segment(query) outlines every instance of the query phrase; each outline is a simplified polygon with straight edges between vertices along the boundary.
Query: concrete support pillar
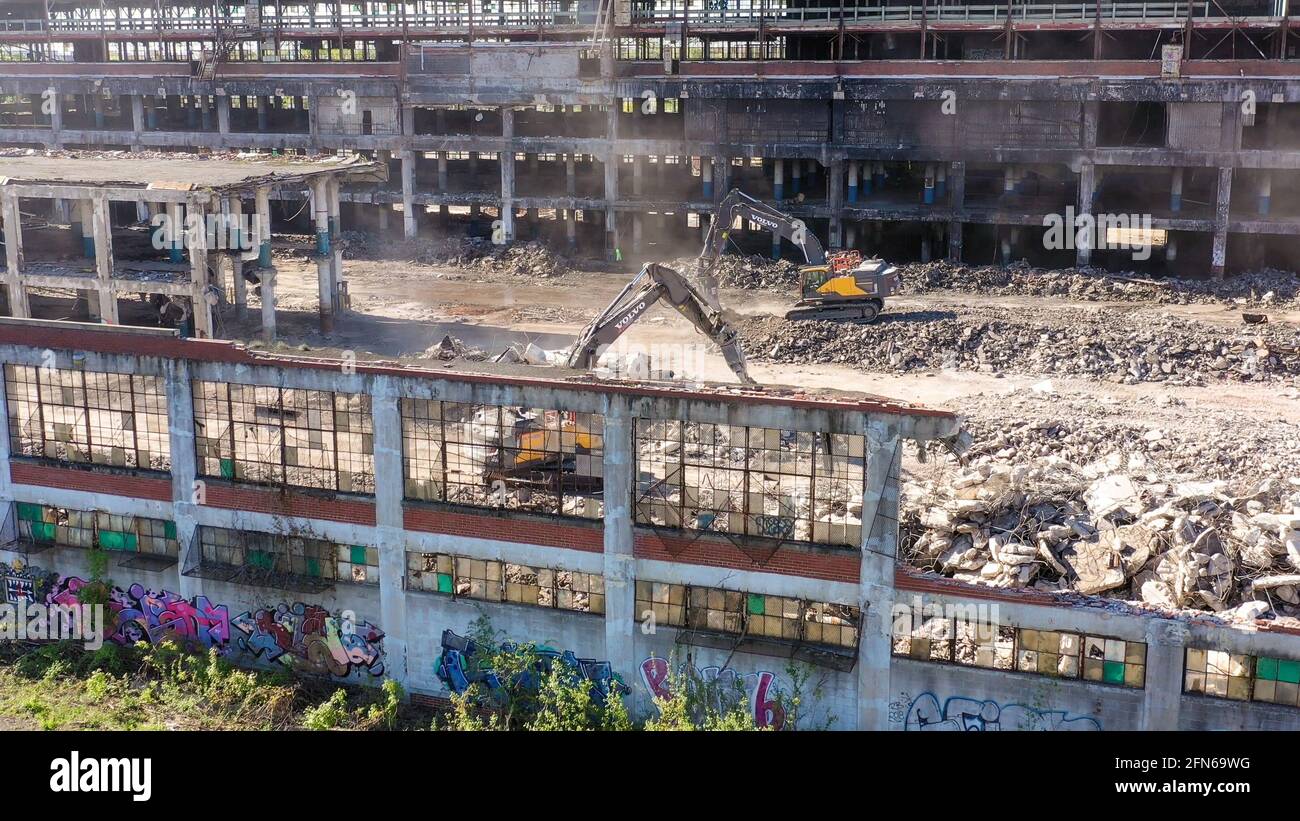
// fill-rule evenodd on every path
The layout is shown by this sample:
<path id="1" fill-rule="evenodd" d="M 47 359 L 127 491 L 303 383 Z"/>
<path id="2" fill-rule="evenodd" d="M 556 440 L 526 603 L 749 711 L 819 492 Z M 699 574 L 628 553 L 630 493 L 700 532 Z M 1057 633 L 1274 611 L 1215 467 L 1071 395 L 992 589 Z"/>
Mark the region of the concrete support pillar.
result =
<path id="1" fill-rule="evenodd" d="M 632 251 L 635 255 L 641 253 L 643 249 L 643 231 L 644 215 L 640 213 L 634 213 L 632 216 Z"/>
<path id="2" fill-rule="evenodd" d="M 830 212 L 828 243 L 831 248 L 838 248 L 842 246 L 842 226 L 844 202 L 844 162 L 840 160 L 833 160 L 829 167 L 829 188 L 828 193 Z"/>
<path id="3" fill-rule="evenodd" d="M 137 222 L 148 223 L 151 216 L 150 204 L 144 200 L 139 200 L 135 203 L 136 213 L 136 218 Z"/>
<path id="4" fill-rule="evenodd" d="M 203 131 L 210 131 L 212 127 L 212 107 L 208 95 L 204 94 L 199 96 L 198 100 L 200 119 L 200 124 Z M 227 100 L 227 117 L 226 122 L 228 131 L 229 119 L 229 109 Z M 189 111 L 193 111 L 192 106 Z"/>
<path id="5" fill-rule="evenodd" d="M 243 205 L 241 197 L 235 196 L 225 199 L 225 211 L 228 222 L 226 234 L 229 238 L 231 251 L 229 257 L 231 264 L 231 273 L 234 291 L 235 315 L 237 319 L 244 320 L 247 304 L 247 290 L 243 272 L 242 252 L 246 246 L 252 248 L 252 237 L 243 235 Z"/>
<path id="6" fill-rule="evenodd" d="M 865 730 L 885 730 L 888 726 L 892 622 L 891 612 L 895 596 L 893 584 L 898 531 L 899 477 L 901 473 L 901 440 L 897 421 L 872 414 L 867 421 L 867 480 L 862 513 L 864 539 L 859 576 L 859 606 L 863 614 L 858 661 L 855 670 L 857 681 L 857 726 L 850 729 Z"/>
<path id="7" fill-rule="evenodd" d="M 1181 167 L 1177 167 L 1172 170 L 1171 190 L 1170 197 L 1170 212 L 1177 213 L 1181 211 L 1185 170 Z"/>
<path id="8" fill-rule="evenodd" d="M 257 125 L 259 133 L 265 133 L 269 132 L 269 121 L 270 99 L 262 94 L 255 97 Z"/>
<path id="9" fill-rule="evenodd" d="M 576 209 L 565 209 L 565 228 L 567 245 L 571 249 L 575 248 L 577 243 L 576 236 Z"/>
<path id="10" fill-rule="evenodd" d="M 929 263 L 931 260 L 932 249 L 931 244 L 932 238 L 930 233 L 927 229 L 922 235 L 920 255 L 922 263 Z"/>
<path id="11" fill-rule="evenodd" d="M 1004 226 L 1001 230 L 1000 243 L 1000 259 L 1003 266 L 1009 265 L 1012 259 L 1013 245 L 1012 232 Z"/>
<path id="12" fill-rule="evenodd" d="M 937 171 L 934 163 L 927 163 L 925 167 L 922 199 L 924 204 L 931 205 L 935 204 L 936 194 L 935 190 L 937 178 Z"/>
<path id="13" fill-rule="evenodd" d="M 644 170 L 645 158 L 641 156 L 635 156 L 633 159 L 633 169 L 632 194 L 634 198 L 639 198 L 643 196 L 644 190 Z"/>
<path id="14" fill-rule="evenodd" d="M 378 229 L 381 236 L 386 236 L 390 228 L 389 222 L 390 216 L 390 208 L 385 204 L 379 206 L 377 213 Z"/>
<path id="15" fill-rule="evenodd" d="M 276 337 L 275 289 L 276 281 L 276 270 L 273 265 L 271 246 L 270 187 L 263 186 L 257 189 L 255 198 L 257 237 L 259 253 L 258 260 L 260 287 L 262 337 L 268 343 L 274 342 Z"/>
<path id="16" fill-rule="evenodd" d="M 230 134 L 231 101 L 228 95 L 221 95 L 216 98 L 217 110 L 218 132 L 223 135 Z"/>
<path id="17" fill-rule="evenodd" d="M 500 214 L 502 234 L 506 243 L 512 242 L 515 238 L 514 211 L 515 175 L 514 110 L 504 106 L 501 111 L 504 148 L 500 155 L 501 181 L 501 205 Z"/>
<path id="18" fill-rule="evenodd" d="M 146 128 L 150 131 L 154 131 L 158 129 L 157 108 L 157 97 L 145 97 L 146 110 L 145 111 L 145 122 Z"/>
<path id="19" fill-rule="evenodd" d="M 328 334 L 333 332 L 334 316 L 332 272 L 333 254 L 331 248 L 329 183 L 326 177 L 322 176 L 313 181 L 312 198 L 316 236 L 316 259 L 318 279 L 318 312 L 320 329 L 322 333 Z"/>
<path id="20" fill-rule="evenodd" d="M 731 190 L 731 179 L 732 169 L 730 157 L 714 157 L 713 161 L 717 187 L 716 190 L 715 202 Z"/>
<path id="21" fill-rule="evenodd" d="M 101 321 L 108 324 L 119 324 L 116 296 L 112 289 L 112 272 L 114 263 L 112 241 L 111 213 L 107 197 L 102 195 L 94 197 L 92 214 L 97 280 L 97 291 Z"/>
<path id="22" fill-rule="evenodd" d="M 28 319 L 31 315 L 28 296 L 21 278 L 24 266 L 23 237 L 19 204 L 19 197 L 10 187 L 0 187 L 0 215 L 3 219 L 6 259 L 5 282 L 10 314 L 15 317 Z"/>
<path id="23" fill-rule="evenodd" d="M 82 253 L 88 259 L 95 259 L 95 241 L 93 227 L 93 210 L 91 202 L 85 199 L 76 201 L 79 214 L 79 224 L 82 240 Z"/>
<path id="24" fill-rule="evenodd" d="M 952 212 L 952 217 L 948 224 L 948 261 L 956 263 L 962 260 L 964 200 L 965 184 L 965 162 L 951 162 L 951 186 L 950 208 Z"/>
<path id="25" fill-rule="evenodd" d="M 775 200 L 780 201 L 784 199 L 784 160 L 780 158 L 776 158 L 773 164 L 773 187 Z"/>
<path id="26" fill-rule="evenodd" d="M 195 427 L 190 363 L 183 359 L 164 359 L 162 363 L 168 410 L 168 433 L 171 462 L 170 468 L 172 507 L 170 518 L 174 521 L 180 557 L 185 557 L 197 536 L 197 509 L 207 501 L 206 488 L 199 478 L 194 435 Z M 178 572 L 178 594 L 188 600 L 203 594 L 204 579 Z"/>
<path id="27" fill-rule="evenodd" d="M 51 136 L 49 142 L 49 147 L 55 149 L 62 148 L 63 113 L 62 108 L 62 96 L 52 87 L 46 91 L 51 108 L 50 115 Z"/>
<path id="28" fill-rule="evenodd" d="M 803 161 L 797 158 L 791 161 L 791 170 L 790 193 L 792 197 L 797 197 L 800 193 Z"/>
<path id="29" fill-rule="evenodd" d="M 444 194 L 449 192 L 449 181 L 447 152 L 441 151 L 437 153 L 437 183 L 439 192 Z"/>
<path id="30" fill-rule="evenodd" d="M 131 148 L 132 152 L 141 150 L 141 136 L 145 128 L 144 103 L 144 96 L 136 94 L 131 96 L 132 128 L 133 132 Z"/>
<path id="31" fill-rule="evenodd" d="M 857 242 L 857 221 L 849 221 L 845 227 L 845 249 L 852 249 L 856 248 Z"/>
<path id="32" fill-rule="evenodd" d="M 259 269 L 260 285 L 262 339 L 269 344 L 274 342 L 277 336 L 276 319 L 276 286 L 277 270 L 273 267 Z"/>
<path id="33" fill-rule="evenodd" d="M 198 338 L 213 338 L 214 332 L 212 305 L 208 299 L 209 268 L 208 251 L 206 244 L 206 231 L 198 230 L 188 233 L 181 230 L 182 237 L 187 240 L 191 272 L 191 297 L 193 313 L 194 333 Z M 200 200 L 190 200 L 187 209 L 190 218 L 196 220 L 198 225 L 205 225 L 207 204 Z"/>
<path id="34" fill-rule="evenodd" d="M 1177 261 L 1177 239 L 1174 233 L 1171 232 L 1167 235 L 1165 249 L 1165 260 L 1167 264 L 1171 264 Z"/>
<path id="35" fill-rule="evenodd" d="M 609 105 L 606 110 L 606 132 L 608 144 L 604 160 L 603 194 L 605 201 L 604 224 L 607 259 L 616 260 L 621 259 L 621 252 L 617 216 L 614 206 L 619 197 L 619 166 L 621 162 L 621 155 L 618 149 L 619 124 L 619 105 Z M 605 49 L 602 55 L 602 62 L 607 54 L 612 55 L 612 49 Z"/>
<path id="36" fill-rule="evenodd" d="M 406 567 L 406 540 L 403 528 L 403 498 L 404 478 L 402 448 L 402 425 L 399 406 L 400 387 L 392 377 L 380 376 L 375 379 L 371 396 L 374 427 L 375 519 L 376 546 L 379 556 L 380 623 L 384 628 L 385 676 L 405 685 L 407 670 L 406 596 L 403 584 Z"/>
<path id="37" fill-rule="evenodd" d="M 872 175 L 873 179 L 873 185 L 877 191 L 882 191 L 886 177 L 884 162 L 878 161 L 873 163 Z"/>
<path id="38" fill-rule="evenodd" d="M 1260 175 L 1257 202 L 1257 211 L 1260 216 L 1266 216 L 1270 213 L 1271 199 L 1271 193 L 1272 173 L 1268 171 L 1262 171 Z"/>
<path id="39" fill-rule="evenodd" d="M 311 135 L 313 144 L 317 144 L 317 139 L 320 134 L 320 110 L 315 100 L 307 96 L 303 96 L 301 99 L 308 112 L 308 118 L 309 134 Z"/>
<path id="40" fill-rule="evenodd" d="M 167 205 L 168 225 L 169 261 L 179 264 L 184 261 L 184 204 L 180 202 L 172 202 Z"/>
<path id="41" fill-rule="evenodd" d="M 102 130 L 105 126 L 104 99 L 101 94 L 96 93 L 91 95 L 94 128 Z"/>
<path id="42" fill-rule="evenodd" d="M 10 436 L 0 436 L 0 498 L 13 499 L 12 486 L 12 480 L 10 468 Z M 8 409 L 4 378 L 0 379 L 0 408 Z"/>
<path id="43" fill-rule="evenodd" d="M 1174 731 L 1179 729 L 1178 717 L 1182 699 L 1182 687 L 1185 650 L 1189 632 L 1185 625 L 1174 620 L 1154 619 L 1149 622 L 1146 632 L 1146 686 L 1143 691 L 1143 703 L 1140 723 L 1137 729 L 1145 731 Z"/>
<path id="44" fill-rule="evenodd" d="M 1218 280 L 1224 276 L 1226 261 L 1227 227 L 1233 175 L 1233 167 L 1219 167 L 1214 220 L 1214 227 L 1212 245 L 1211 275 Z"/>
<path id="45" fill-rule="evenodd" d="M 417 236 L 418 228 L 416 206 L 414 202 L 415 176 L 415 152 L 408 149 L 401 152 L 402 201 L 403 207 L 404 233 L 405 238 L 412 239 Z"/>
<path id="46" fill-rule="evenodd" d="M 566 191 L 566 196 L 571 197 L 576 197 L 576 170 L 575 155 L 569 152 L 565 157 Z"/>
<path id="47" fill-rule="evenodd" d="M 848 183 L 847 200 L 850 205 L 858 203 L 859 193 L 859 178 L 860 164 L 857 160 L 848 162 Z"/>
<path id="48" fill-rule="evenodd" d="M 635 653 L 636 618 L 632 509 L 633 487 L 632 480 L 636 462 L 633 451 L 632 411 L 627 397 L 612 397 L 605 413 L 603 568 L 606 601 L 605 628 L 605 655 L 613 669 L 626 677 L 637 669 L 638 660 Z"/>
<path id="49" fill-rule="evenodd" d="M 713 201 L 714 197 L 713 164 L 712 158 L 708 157 L 701 157 L 702 198 L 706 201 Z"/>
<path id="50" fill-rule="evenodd" d="M 329 198 L 331 246 L 331 274 L 332 306 L 336 314 L 343 309 L 342 287 L 343 279 L 343 256 L 341 238 L 341 183 L 336 176 L 331 175 L 328 180 L 327 191 Z"/>
<path id="51" fill-rule="evenodd" d="M 1081 164 L 1079 179 L 1078 192 L 1077 214 L 1080 218 L 1093 213 L 1093 206 L 1095 195 L 1095 167 L 1091 161 L 1086 161 Z M 1094 243 L 1095 231 L 1078 231 L 1075 238 L 1076 250 L 1076 266 L 1083 267 L 1091 265 L 1091 254 Z M 1065 230 L 1075 230 L 1075 225 L 1067 225 Z"/>
<path id="52" fill-rule="evenodd" d="M 936 164 L 936 176 L 935 193 L 938 200 L 942 201 L 947 192 L 947 165 L 941 162 Z"/>

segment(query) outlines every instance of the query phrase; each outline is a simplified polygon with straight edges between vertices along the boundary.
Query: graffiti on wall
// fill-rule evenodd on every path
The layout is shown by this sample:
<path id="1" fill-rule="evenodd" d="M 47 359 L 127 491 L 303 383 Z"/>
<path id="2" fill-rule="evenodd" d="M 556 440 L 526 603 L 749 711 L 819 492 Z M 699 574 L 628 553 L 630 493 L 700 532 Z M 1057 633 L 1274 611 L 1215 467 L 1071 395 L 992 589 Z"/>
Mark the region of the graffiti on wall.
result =
<path id="1" fill-rule="evenodd" d="M 169 639 L 189 648 L 214 649 L 233 660 L 240 656 L 287 665 L 305 673 L 346 677 L 380 677 L 384 674 L 382 630 L 346 610 L 335 615 L 321 606 L 296 602 L 269 606 L 231 617 L 227 604 L 214 604 L 204 595 L 188 598 L 166 590 L 154 591 L 137 582 L 125 588 L 113 587 L 109 594 L 109 609 L 114 615 L 111 640 L 121 644 L 158 643 Z M 49 605 L 77 605 L 77 593 L 90 582 L 75 576 L 65 577 L 17 562 L 0 566 L 7 602 L 42 600 Z"/>
<path id="2" fill-rule="evenodd" d="M 1102 728 L 1094 717 L 1075 715 L 1063 710 L 1043 709 L 1020 704 L 1003 704 L 990 700 L 982 700 L 963 697 L 951 697 L 942 702 L 934 693 L 926 692 L 909 701 L 903 728 L 908 731 L 997 731 L 1001 730 L 1082 731 L 1096 731 Z M 891 702 L 891 721 L 896 721 L 896 707 L 901 701 Z"/>
<path id="3" fill-rule="evenodd" d="M 435 675 L 453 693 L 464 694 L 473 684 L 480 683 L 493 695 L 502 691 L 502 683 L 495 671 L 481 668 L 476 662 L 482 649 L 475 640 L 458 635 L 453 630 L 443 630 L 441 644 L 441 653 L 435 662 Z M 524 674 L 526 678 L 519 683 L 526 688 L 535 688 L 537 684 L 536 674 L 550 671 L 557 662 L 576 673 L 580 680 L 590 683 L 590 694 L 594 702 L 602 704 L 611 693 L 625 696 L 630 690 L 607 661 L 579 658 L 570 650 L 560 651 L 540 644 L 534 649 L 538 656 L 538 670 Z M 502 651 L 511 652 L 519 646 L 511 641 L 501 644 Z"/>
<path id="4" fill-rule="evenodd" d="M 204 595 L 188 600 L 173 592 L 151 590 L 136 582 L 125 589 L 115 587 L 110 591 L 109 606 L 115 616 L 113 633 L 109 638 L 121 644 L 133 644 L 140 641 L 155 644 L 170 639 L 183 646 L 209 648 L 224 648 L 230 639 L 230 620 L 226 605 L 213 605 Z M 50 603 L 71 605 L 77 603 L 77 592 L 88 582 L 76 577 L 64 577 L 57 581 L 46 600 Z"/>
<path id="5" fill-rule="evenodd" d="M 700 688 L 692 697 L 710 705 L 720 713 L 733 709 L 742 697 L 752 710 L 756 725 L 760 728 L 782 729 L 785 722 L 785 713 L 777 697 L 781 689 L 779 681 L 773 673 L 765 671 L 743 674 L 729 668 L 707 667 L 689 671 L 683 666 L 679 669 L 680 679 L 690 687 Z M 651 657 L 644 660 L 640 666 L 642 681 L 655 698 L 667 698 L 670 694 L 670 665 L 668 659 Z"/>
<path id="6" fill-rule="evenodd" d="M 353 673 L 382 676 L 384 670 L 381 643 L 384 634 L 373 624 L 358 620 L 347 610 L 336 617 L 322 607 L 298 602 L 244 613 L 234 618 L 233 625 L 239 632 L 236 644 L 240 650 L 252 656 L 317 673 L 345 677 Z"/>

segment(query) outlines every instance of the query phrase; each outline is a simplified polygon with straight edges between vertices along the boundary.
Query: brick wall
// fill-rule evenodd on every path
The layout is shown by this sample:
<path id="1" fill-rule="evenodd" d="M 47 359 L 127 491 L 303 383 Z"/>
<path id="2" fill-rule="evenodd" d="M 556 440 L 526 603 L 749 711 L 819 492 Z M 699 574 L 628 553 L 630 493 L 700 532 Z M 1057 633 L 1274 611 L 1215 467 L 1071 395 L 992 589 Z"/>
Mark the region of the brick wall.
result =
<path id="1" fill-rule="evenodd" d="M 404 528 L 409 530 L 572 549 L 598 553 L 603 552 L 603 523 L 571 524 L 546 518 L 519 517 L 486 510 L 480 513 L 465 513 L 426 506 L 405 506 L 404 511 Z"/>
<path id="2" fill-rule="evenodd" d="M 12 460 L 10 464 L 11 475 L 13 483 L 108 494 L 136 498 L 163 501 L 172 501 L 171 479 L 167 476 L 120 474 L 94 470 L 88 470 Z"/>
<path id="3" fill-rule="evenodd" d="M 253 512 L 372 526 L 376 523 L 374 501 L 338 497 L 328 494 L 317 495 L 298 491 L 240 487 L 207 481 L 205 502 L 206 506 Z"/>
<path id="4" fill-rule="evenodd" d="M 790 545 L 782 546 L 769 554 L 768 550 L 745 551 L 729 540 L 709 537 L 694 538 L 677 536 L 656 530 L 637 528 L 634 537 L 634 557 L 642 559 L 730 568 L 853 583 L 859 582 L 860 551 L 847 549 L 813 548 Z"/>

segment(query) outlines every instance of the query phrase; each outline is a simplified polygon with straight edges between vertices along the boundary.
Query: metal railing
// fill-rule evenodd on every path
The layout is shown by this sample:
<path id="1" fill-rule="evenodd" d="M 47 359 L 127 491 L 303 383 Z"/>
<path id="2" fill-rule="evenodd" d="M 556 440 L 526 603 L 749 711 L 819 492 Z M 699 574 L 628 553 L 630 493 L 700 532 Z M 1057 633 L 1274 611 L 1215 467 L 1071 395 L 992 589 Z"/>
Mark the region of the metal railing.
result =
<path id="1" fill-rule="evenodd" d="M 1087 0 L 1057 3 L 1002 3 L 959 5 L 868 5 L 825 8 L 787 6 L 788 0 L 656 0 L 632 9 L 632 24 L 677 23 L 713 26 L 753 26 L 761 20 L 766 23 L 805 24 L 871 23 L 950 22 L 1003 22 L 1007 19 L 1030 21 L 1092 21 L 1099 15 L 1096 4 Z M 263 13 L 255 29 L 324 30 L 410 29 L 531 28 L 554 26 L 591 26 L 597 14 L 589 9 L 555 7 L 492 11 L 474 7 L 404 15 L 388 12 L 309 15 Z M 118 20 L 110 17 L 55 17 L 48 24 L 51 33 L 117 33 L 209 32 L 247 25 L 242 13 L 219 17 L 155 18 L 150 14 Z M 1229 19 L 1229 15 L 1209 0 L 1161 0 L 1157 2 L 1102 2 L 1099 16 L 1104 22 L 1185 20 L 1190 13 L 1194 20 Z M 0 32 L 44 33 L 46 29 L 43 19 L 0 20 Z M 1286 0 L 1274 0 L 1269 14 L 1232 18 L 1239 20 L 1275 20 L 1288 9 Z"/>

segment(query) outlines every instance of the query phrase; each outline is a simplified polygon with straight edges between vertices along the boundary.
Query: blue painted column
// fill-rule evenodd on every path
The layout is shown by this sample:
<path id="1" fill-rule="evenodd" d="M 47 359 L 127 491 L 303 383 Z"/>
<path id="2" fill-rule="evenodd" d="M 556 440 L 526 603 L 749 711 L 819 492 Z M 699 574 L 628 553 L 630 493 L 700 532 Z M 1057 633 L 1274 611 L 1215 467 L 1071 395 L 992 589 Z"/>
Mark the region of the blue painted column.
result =
<path id="1" fill-rule="evenodd" d="M 797 197 L 800 192 L 802 171 L 801 169 L 803 161 L 799 159 L 792 160 L 791 189 L 791 195 Z"/>
<path id="2" fill-rule="evenodd" d="M 707 201 L 712 201 L 714 196 L 713 169 L 713 162 L 711 157 L 701 157 L 702 198 Z"/>
<path id="3" fill-rule="evenodd" d="M 1184 179 L 1184 169 L 1180 167 L 1173 169 L 1170 198 L 1170 208 L 1171 212 L 1177 213 L 1181 211 Z"/>
<path id="4" fill-rule="evenodd" d="M 874 185 L 877 190 L 882 190 L 886 176 L 883 162 L 878 162 L 873 163 L 873 181 Z"/>
<path id="5" fill-rule="evenodd" d="M 923 203 L 927 205 L 933 205 L 935 201 L 935 193 L 936 173 L 934 164 L 930 163 L 926 165 L 924 176 Z"/>
<path id="6" fill-rule="evenodd" d="M 848 164 L 848 183 L 847 200 L 849 204 L 854 204 L 858 201 L 859 187 L 859 163 L 851 160 Z"/>
<path id="7" fill-rule="evenodd" d="M 1259 184 L 1257 204 L 1258 215 L 1265 216 L 1269 214 L 1271 203 L 1271 186 L 1272 174 L 1268 172 L 1264 172 L 1261 176 Z"/>
<path id="8" fill-rule="evenodd" d="M 784 200 L 784 160 L 779 158 L 774 161 L 774 196 L 777 201 Z"/>
<path id="9" fill-rule="evenodd" d="M 936 170 L 936 196 L 939 200 L 943 200 L 946 196 L 947 176 L 947 163 L 938 163 Z"/>

